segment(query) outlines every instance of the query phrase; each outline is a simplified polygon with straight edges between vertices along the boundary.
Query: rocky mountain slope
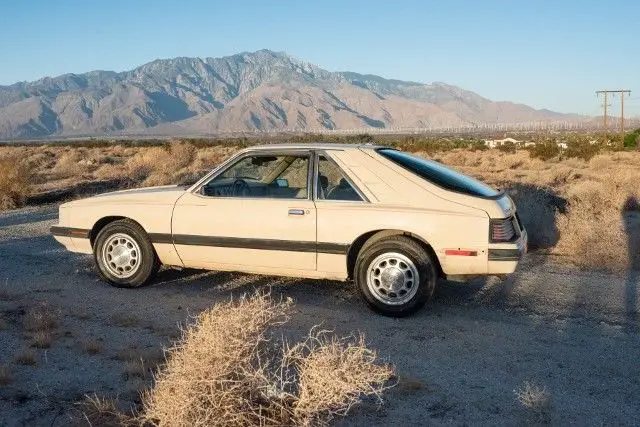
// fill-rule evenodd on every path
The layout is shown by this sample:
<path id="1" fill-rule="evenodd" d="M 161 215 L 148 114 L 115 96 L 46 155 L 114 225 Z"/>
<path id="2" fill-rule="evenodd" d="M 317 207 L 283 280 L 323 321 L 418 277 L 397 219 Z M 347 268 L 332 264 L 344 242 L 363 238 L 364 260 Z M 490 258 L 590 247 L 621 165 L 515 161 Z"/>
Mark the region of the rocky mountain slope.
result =
<path id="1" fill-rule="evenodd" d="M 154 61 L 127 72 L 94 71 L 83 74 L 70 74 L 7 86 L 0 86 L 0 138 L 31 138 L 53 136 L 94 135 L 113 133 L 200 134 L 252 131 L 300 131 L 366 128 L 403 128 L 457 126 L 486 123 L 561 120 L 569 116 L 509 102 L 493 102 L 469 91 L 442 83 L 426 84 L 386 79 L 381 77 L 350 72 L 330 72 L 282 53 L 262 50 L 220 58 L 179 58 Z"/>

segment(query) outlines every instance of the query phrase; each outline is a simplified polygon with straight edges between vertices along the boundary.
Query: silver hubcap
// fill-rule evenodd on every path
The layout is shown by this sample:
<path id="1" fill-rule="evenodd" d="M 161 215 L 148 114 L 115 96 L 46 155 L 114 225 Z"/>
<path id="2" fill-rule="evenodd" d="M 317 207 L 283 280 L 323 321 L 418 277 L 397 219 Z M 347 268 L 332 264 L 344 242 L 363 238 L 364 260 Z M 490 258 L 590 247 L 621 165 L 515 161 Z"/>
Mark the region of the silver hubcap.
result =
<path id="1" fill-rule="evenodd" d="M 102 253 L 102 257 L 103 263 L 109 272 L 115 276 L 121 278 L 128 278 L 136 273 L 140 266 L 140 249 L 138 243 L 129 235 L 120 233 L 110 236 L 103 246 Z"/>
<path id="2" fill-rule="evenodd" d="M 392 305 L 400 305 L 408 302 L 414 297 L 418 289 L 419 279 L 419 275 L 417 269 L 412 261 L 404 255 L 399 253 L 392 252 L 380 255 L 371 262 L 367 271 L 367 281 L 368 289 L 375 298 L 385 304 Z"/>

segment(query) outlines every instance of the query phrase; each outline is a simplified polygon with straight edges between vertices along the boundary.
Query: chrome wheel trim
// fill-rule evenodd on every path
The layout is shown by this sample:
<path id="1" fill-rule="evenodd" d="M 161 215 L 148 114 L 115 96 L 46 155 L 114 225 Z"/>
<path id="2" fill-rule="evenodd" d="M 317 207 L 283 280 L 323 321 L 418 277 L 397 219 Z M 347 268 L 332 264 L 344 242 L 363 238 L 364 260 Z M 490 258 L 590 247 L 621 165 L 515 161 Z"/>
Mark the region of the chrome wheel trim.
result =
<path id="1" fill-rule="evenodd" d="M 118 278 L 128 278 L 134 275 L 139 269 L 141 265 L 141 253 L 140 248 L 135 239 L 128 235 L 123 233 L 117 233 L 108 237 L 103 246 L 101 255 L 104 267 L 109 273 Z"/>
<path id="2" fill-rule="evenodd" d="M 401 305 L 407 303 L 416 295 L 420 280 L 418 271 L 413 261 L 406 256 L 396 252 L 389 252 L 381 254 L 370 263 L 366 273 L 367 285 L 370 292 L 378 301 L 388 305 Z"/>

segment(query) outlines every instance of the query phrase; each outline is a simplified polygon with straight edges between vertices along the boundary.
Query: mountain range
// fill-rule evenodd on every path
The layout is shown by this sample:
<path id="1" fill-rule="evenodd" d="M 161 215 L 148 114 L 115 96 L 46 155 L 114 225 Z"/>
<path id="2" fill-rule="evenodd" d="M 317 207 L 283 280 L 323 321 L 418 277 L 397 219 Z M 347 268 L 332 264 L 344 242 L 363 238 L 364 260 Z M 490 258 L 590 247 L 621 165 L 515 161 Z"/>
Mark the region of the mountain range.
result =
<path id="1" fill-rule="evenodd" d="M 373 75 L 350 72 L 331 72 L 280 52 L 262 50 L 218 58 L 180 58 L 156 60 L 126 72 L 93 71 L 82 74 L 68 74 L 0 87 L 0 138 L 9 139 L 117 134 L 196 135 L 259 131 L 314 131 L 375 128 L 397 129 L 455 127 L 484 124 L 566 120 L 575 117 L 546 110 L 537 110 L 522 104 L 490 101 L 473 92 L 443 83 L 428 84 L 388 79 Z"/>

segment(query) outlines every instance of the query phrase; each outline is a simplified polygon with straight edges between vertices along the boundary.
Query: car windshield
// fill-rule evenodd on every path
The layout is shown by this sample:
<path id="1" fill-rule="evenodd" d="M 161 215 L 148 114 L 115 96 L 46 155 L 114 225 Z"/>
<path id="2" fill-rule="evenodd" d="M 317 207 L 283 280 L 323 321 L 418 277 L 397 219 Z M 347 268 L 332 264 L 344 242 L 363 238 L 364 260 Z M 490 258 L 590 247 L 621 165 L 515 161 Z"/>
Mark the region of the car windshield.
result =
<path id="1" fill-rule="evenodd" d="M 500 195 L 501 193 L 495 189 L 471 177 L 464 175 L 437 162 L 421 158 L 393 149 L 381 149 L 377 152 L 384 157 L 434 184 L 449 190 L 474 196 L 488 198 L 492 198 Z"/>

